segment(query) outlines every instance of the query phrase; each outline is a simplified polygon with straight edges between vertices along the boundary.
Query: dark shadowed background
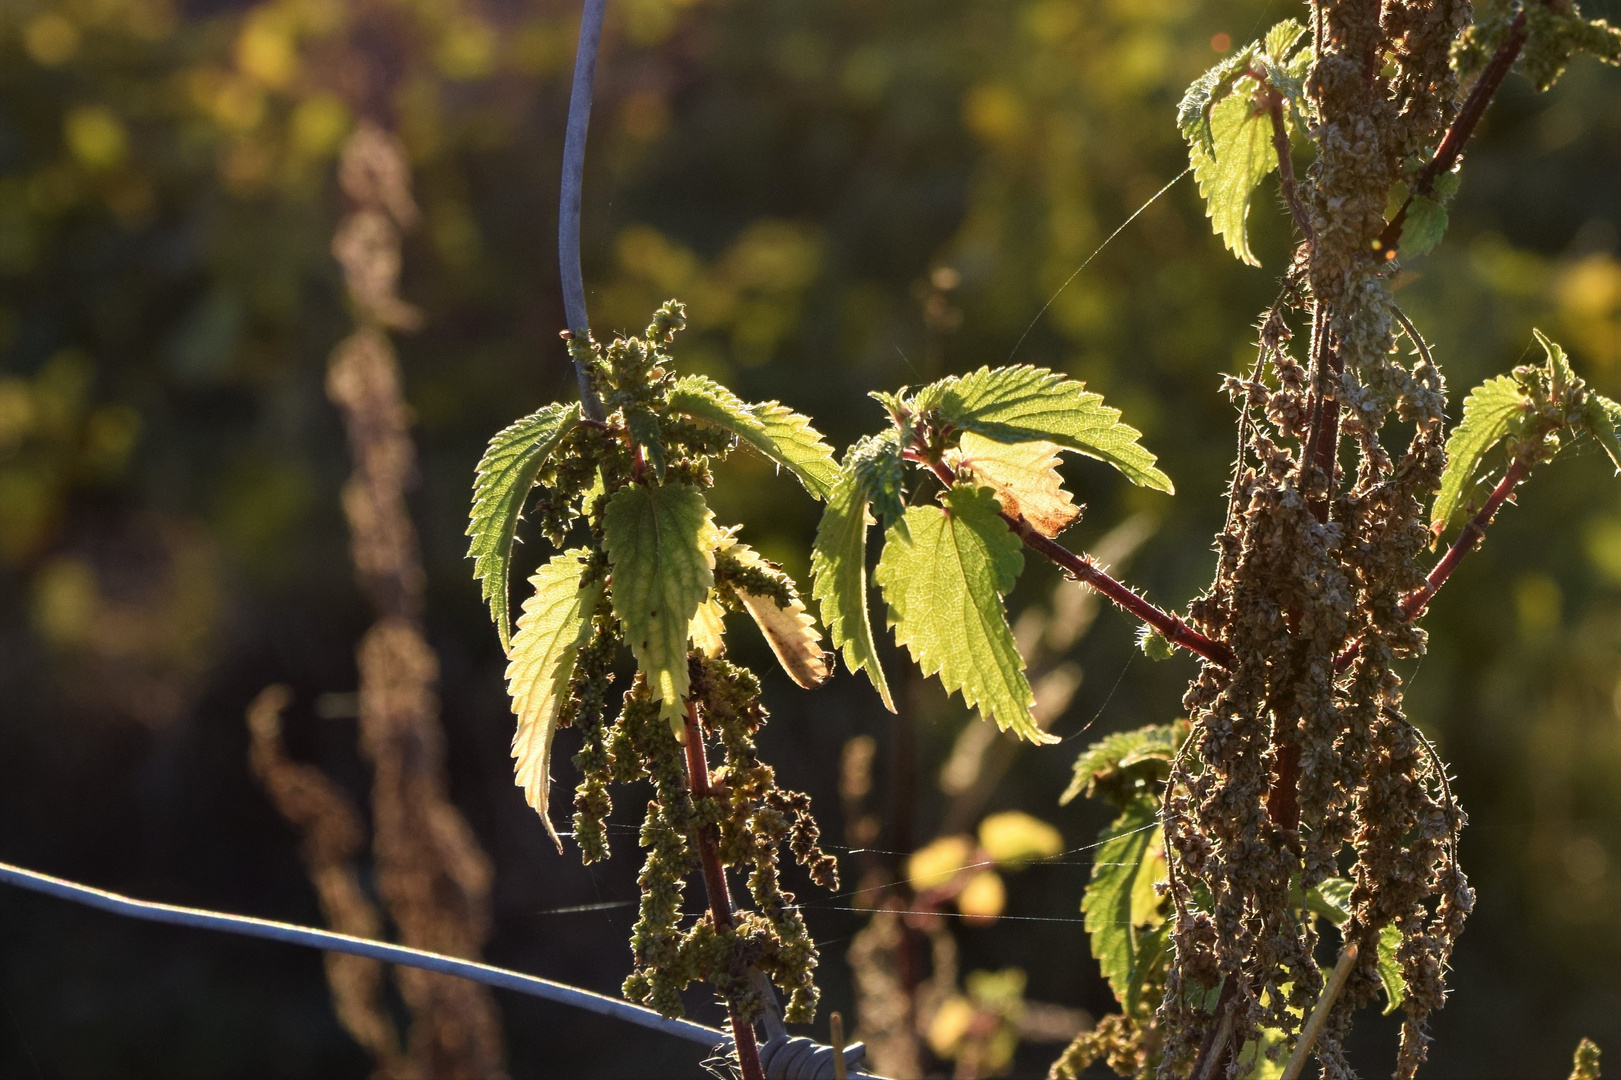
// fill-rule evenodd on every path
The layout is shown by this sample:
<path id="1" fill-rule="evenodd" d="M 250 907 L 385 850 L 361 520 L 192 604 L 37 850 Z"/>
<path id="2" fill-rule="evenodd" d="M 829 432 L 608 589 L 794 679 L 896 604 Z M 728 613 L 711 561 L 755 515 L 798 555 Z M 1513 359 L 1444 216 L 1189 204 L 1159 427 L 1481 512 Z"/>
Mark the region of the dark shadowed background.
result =
<path id="1" fill-rule="evenodd" d="M 14 0 L 0 8 L 0 858 L 139 896 L 309 923 L 321 920 L 294 836 L 248 771 L 245 707 L 269 683 L 289 685 L 288 746 L 364 800 L 371 773 L 356 750 L 354 647 L 372 617 L 355 583 L 337 490 L 351 467 L 342 426 L 323 389 L 328 354 L 353 325 L 330 242 L 343 208 L 334 154 L 362 111 L 397 131 L 410 157 L 422 224 L 406 237 L 401 294 L 424 314 L 420 331 L 395 336 L 421 465 L 411 501 L 428 575 L 427 636 L 438 654 L 452 796 L 495 865 L 490 961 L 613 993 L 629 969 L 630 906 L 561 913 L 554 909 L 636 899 L 638 792 L 620 796 L 615 859 L 592 869 L 554 851 L 512 780 L 502 654 L 462 554 L 472 467 L 495 429 L 569 394 L 554 252 L 557 177 L 577 5 L 559 0 Z M 1274 294 L 1289 235 L 1272 197 L 1251 215 L 1261 270 L 1240 266 L 1211 234 L 1190 178 L 1173 187 L 1072 281 L 1076 266 L 1187 162 L 1172 116 L 1184 87 L 1219 55 L 1302 9 L 1281 0 L 613 0 L 596 101 L 585 198 L 585 269 L 597 334 L 638 330 L 670 295 L 690 305 L 678 364 L 810 414 L 839 449 L 882 419 L 864 393 L 1015 358 L 1069 371 L 1122 407 L 1178 485 L 1176 498 L 1133 489 L 1093 462 L 1065 467 L 1089 511 L 1066 541 L 1084 548 L 1136 513 L 1154 526 L 1125 575 L 1165 605 L 1184 604 L 1209 578 L 1235 419 L 1217 379 L 1254 361 L 1252 322 Z M 1621 1054 L 1621 488 L 1598 448 L 1578 442 L 1536 476 L 1433 606 L 1431 654 L 1411 669 L 1410 713 L 1438 742 L 1471 820 L 1462 853 L 1481 900 L 1461 944 L 1429 1077 L 1562 1077 L 1581 1034 Z M 317 953 L 124 921 L 12 890 L 0 891 L 0 1075 L 8 1077 L 363 1077 L 372 1065 L 334 1019 Z M 1403 272 L 1399 301 L 1432 342 L 1457 406 L 1469 386 L 1522 360 L 1541 326 L 1605 394 L 1621 394 L 1621 74 L 1581 59 L 1548 96 L 1512 77 L 1469 155 L 1446 242 Z M 942 813 L 939 773 L 969 715 L 930 683 L 901 688 L 917 741 L 906 767 L 894 763 L 894 723 L 862 678 L 799 692 L 755 645 L 737 646 L 768 675 L 765 755 L 788 785 L 810 791 L 830 842 L 845 841 L 836 777 L 846 741 L 873 735 L 886 850 L 932 837 Z M 1149 662 L 1133 649 L 1131 622 L 1110 609 L 1064 658 L 1084 675 L 1050 748 L 1023 750 L 984 808 L 1022 810 L 1057 824 L 1070 848 L 1090 842 L 1108 812 L 1096 804 L 1056 805 L 1075 755 L 1093 736 L 1175 717 L 1192 661 Z M 1079 857 L 1009 876 L 1008 913 L 1050 919 L 956 928 L 963 972 L 1022 968 L 1031 1000 L 1102 1012 L 1111 1005 L 1076 917 L 1087 864 Z M 695 1048 L 589 1015 L 502 995 L 512 1076 L 697 1077 Z M 794 484 L 740 455 L 714 497 L 717 512 L 804 583 L 817 508 Z M 854 1013 L 846 951 L 864 919 L 795 879 L 823 953 L 825 1006 Z M 1365 1074 L 1389 1068 L 1396 1026 L 1369 1015 L 1354 1047 Z M 1047 604 L 1057 575 L 1031 563 L 1011 605 Z M 1058 1045 L 1022 1048 L 1017 1075 L 1042 1075 Z M 576 738 L 564 732 L 554 773 L 567 790 Z M 547 552 L 535 539 L 518 554 L 522 574 Z M 696 993 L 691 1011 L 714 1024 L 721 1011 Z M 1618 17 L 1617 1 L 1588 2 L 1589 15 Z"/>

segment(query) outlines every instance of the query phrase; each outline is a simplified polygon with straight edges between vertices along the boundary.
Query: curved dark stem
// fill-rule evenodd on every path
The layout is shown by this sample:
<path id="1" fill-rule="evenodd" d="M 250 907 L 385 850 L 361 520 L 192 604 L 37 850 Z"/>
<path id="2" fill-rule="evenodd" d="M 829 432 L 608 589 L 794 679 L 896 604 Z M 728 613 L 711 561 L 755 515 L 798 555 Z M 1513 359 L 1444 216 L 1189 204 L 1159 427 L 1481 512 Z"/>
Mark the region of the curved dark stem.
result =
<path id="1" fill-rule="evenodd" d="M 580 232 L 584 163 L 597 57 L 607 0 L 584 0 L 567 123 L 559 214 L 559 264 L 566 318 L 572 346 L 589 347 L 590 335 L 580 256 Z M 582 404 L 587 418 L 599 422 L 606 418 L 603 406 L 579 352 L 571 348 Z"/>

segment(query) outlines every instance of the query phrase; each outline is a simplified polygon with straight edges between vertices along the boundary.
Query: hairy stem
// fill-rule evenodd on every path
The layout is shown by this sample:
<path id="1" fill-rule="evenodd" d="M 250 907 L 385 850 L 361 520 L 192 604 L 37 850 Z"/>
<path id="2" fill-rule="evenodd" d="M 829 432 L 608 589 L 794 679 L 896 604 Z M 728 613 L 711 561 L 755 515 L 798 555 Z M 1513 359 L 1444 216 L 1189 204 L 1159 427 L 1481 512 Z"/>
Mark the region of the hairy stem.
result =
<path id="1" fill-rule="evenodd" d="M 1225 668 L 1236 667 L 1236 657 L 1227 646 L 1192 629 L 1181 618 L 1158 607 L 1093 563 L 1089 557 L 1075 554 L 1039 532 L 1022 517 L 1005 513 L 1000 515 L 1023 543 L 1074 577 L 1090 586 L 1119 607 L 1150 626 L 1171 642 Z M 950 487 L 958 481 L 955 473 L 944 462 L 932 461 L 909 451 L 907 458 L 927 465 L 944 485 Z"/>
<path id="2" fill-rule="evenodd" d="M 1416 619 L 1466 556 L 1479 545 L 1495 515 L 1527 475 L 1534 462 L 1522 455 L 1512 462 L 1482 507 L 1468 522 L 1447 552 L 1428 574 L 1423 585 L 1403 599 L 1400 610 L 1405 622 Z M 1346 648 L 1335 661 L 1336 674 L 1345 672 L 1352 663 L 1361 644 L 1360 638 Z"/>
<path id="3" fill-rule="evenodd" d="M 580 233 L 584 164 L 597 58 L 607 0 L 584 0 L 567 121 L 559 214 L 559 264 L 566 318 L 571 339 L 583 347 L 589 345 L 590 335 L 580 255 Z M 603 404 L 578 353 L 572 358 L 585 415 L 598 423 L 606 419 Z"/>
<path id="4" fill-rule="evenodd" d="M 1463 558 L 1481 542 L 1489 525 L 1502 505 L 1509 499 L 1516 487 L 1527 475 L 1532 463 L 1526 456 L 1520 456 L 1510 465 L 1480 510 L 1471 518 L 1446 554 L 1427 575 L 1424 585 L 1403 600 L 1400 610 L 1405 620 L 1411 621 L 1421 612 L 1434 595 L 1449 578 Z"/>
<path id="5" fill-rule="evenodd" d="M 1377 241 L 1377 248 L 1391 258 L 1398 249 L 1407 212 L 1416 196 L 1429 196 L 1437 179 L 1454 167 L 1490 102 L 1517 58 L 1527 39 L 1526 16 L 1523 8 L 1515 16 L 1507 36 L 1479 77 L 1433 157 L 1419 173 L 1406 200 Z"/>
<path id="6" fill-rule="evenodd" d="M 1357 957 L 1358 949 L 1356 943 L 1349 943 L 1342 951 L 1317 1003 L 1302 1029 L 1299 1039 L 1281 1075 L 1279 1080 L 1297 1080 L 1327 1017 L 1345 984 Z"/>
<path id="7" fill-rule="evenodd" d="M 1280 189 L 1289 207 L 1292 217 L 1307 243 L 1314 243 L 1314 232 L 1308 212 L 1300 197 L 1297 183 L 1293 168 L 1289 139 L 1282 108 L 1282 96 L 1273 88 L 1264 84 L 1263 97 L 1271 121 L 1274 147 L 1279 163 Z"/>
<path id="8" fill-rule="evenodd" d="M 734 925 L 728 886 L 719 856 L 714 826 L 710 824 L 699 824 L 695 837 L 712 918 L 717 931 L 723 932 L 732 929 Z M 712 795 L 706 753 L 694 703 L 689 701 L 687 705 L 685 750 L 692 796 L 695 801 Z M 765 1080 L 752 1023 L 743 1018 L 734 1003 L 727 1001 L 735 1048 L 744 1080 Z"/>

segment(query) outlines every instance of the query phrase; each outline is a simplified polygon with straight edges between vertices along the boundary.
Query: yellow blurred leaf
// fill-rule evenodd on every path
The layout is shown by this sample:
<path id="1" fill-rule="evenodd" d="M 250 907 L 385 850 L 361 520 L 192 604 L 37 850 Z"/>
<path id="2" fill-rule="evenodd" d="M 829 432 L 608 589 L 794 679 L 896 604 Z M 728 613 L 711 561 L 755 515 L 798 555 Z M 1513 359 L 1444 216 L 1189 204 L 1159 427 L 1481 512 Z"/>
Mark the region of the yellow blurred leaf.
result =
<path id="1" fill-rule="evenodd" d="M 293 113 L 290 123 L 293 144 L 298 151 L 309 157 L 324 157 L 332 152 L 348 131 L 350 124 L 349 110 L 340 98 L 330 93 L 319 93 L 300 103 Z"/>
<path id="2" fill-rule="evenodd" d="M 916 891 L 927 891 L 945 885 L 959 872 L 975 861 L 975 845 L 971 837 L 964 835 L 955 835 L 937 839 L 910 856 L 907 865 L 908 879 Z"/>
<path id="3" fill-rule="evenodd" d="M 292 31 L 285 17 L 274 9 L 261 9 L 249 17 L 237 41 L 236 52 L 237 65 L 243 73 L 272 89 L 282 89 L 288 86 L 297 74 L 299 60 Z"/>
<path id="4" fill-rule="evenodd" d="M 940 1005 L 929 1025 L 927 1039 L 930 1049 L 937 1057 L 949 1059 L 965 1038 L 975 1017 L 975 1007 L 964 997 L 955 994 Z"/>
<path id="5" fill-rule="evenodd" d="M 979 844 L 988 857 L 1000 865 L 1017 864 L 1058 855 L 1063 849 L 1062 836 L 1055 827 L 1028 814 L 1016 810 L 988 816 L 981 823 L 979 830 Z"/>
<path id="6" fill-rule="evenodd" d="M 1009 515 L 1022 516 L 1044 536 L 1056 537 L 1079 518 L 1081 510 L 1062 486 L 1062 478 L 1057 470 L 1060 448 L 1049 442 L 1041 441 L 1013 444 L 999 443 L 970 432 L 964 432 L 955 455 L 948 455 L 948 462 L 959 468 L 966 468 L 977 480 L 993 489 L 998 502 Z"/>
<path id="7" fill-rule="evenodd" d="M 972 922 L 992 922 L 1004 912 L 1006 904 L 1006 889 L 1002 877 L 993 870 L 984 870 L 972 876 L 957 898 L 958 910 Z"/>
<path id="8" fill-rule="evenodd" d="M 77 53 L 82 38 L 75 24 L 61 14 L 54 12 L 47 12 L 36 16 L 28 22 L 23 31 L 23 43 L 30 57 L 42 65 L 55 67 L 66 62 Z"/>
<path id="9" fill-rule="evenodd" d="M 64 122 L 64 134 L 69 150 L 85 166 L 94 170 L 110 169 L 123 161 L 128 151 L 128 135 L 123 123 L 107 108 L 99 106 L 85 106 L 69 111 Z"/>

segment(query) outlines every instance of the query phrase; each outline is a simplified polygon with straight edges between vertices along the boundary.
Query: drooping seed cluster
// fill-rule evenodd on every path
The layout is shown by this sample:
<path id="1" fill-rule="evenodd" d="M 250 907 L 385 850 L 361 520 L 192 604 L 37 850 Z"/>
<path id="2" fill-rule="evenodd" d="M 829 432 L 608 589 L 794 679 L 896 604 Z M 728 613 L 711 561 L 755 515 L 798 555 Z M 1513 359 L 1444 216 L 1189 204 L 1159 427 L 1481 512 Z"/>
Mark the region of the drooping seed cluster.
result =
<path id="1" fill-rule="evenodd" d="M 1423 583 L 1424 509 L 1443 469 L 1444 383 L 1423 347 L 1406 363 L 1394 351 L 1402 320 L 1389 290 L 1396 264 L 1376 248 L 1391 188 L 1432 153 L 1456 110 L 1457 82 L 1447 58 L 1469 19 L 1467 3 L 1323 1 L 1315 5 L 1316 62 L 1308 83 L 1317 122 L 1310 134 L 1318 154 L 1305 187 L 1314 232 L 1289 270 L 1282 300 L 1261 322 L 1258 372 L 1228 385 L 1241 407 L 1240 448 L 1213 586 L 1190 608 L 1194 625 L 1230 646 L 1238 662 L 1229 670 L 1208 663 L 1184 699 L 1195 727 L 1189 749 L 1175 764 L 1163 811 L 1177 916 L 1160 1027 L 1167 1034 L 1161 1076 L 1180 1076 L 1212 1049 L 1222 1016 L 1233 1019 L 1229 1055 L 1266 1027 L 1293 1034 L 1322 991 L 1314 921 L 1297 898 L 1333 875 L 1353 881 L 1344 941 L 1358 945 L 1358 962 L 1315 1048 L 1327 1078 L 1349 1077 L 1341 1045 L 1353 1010 L 1380 992 L 1375 965 L 1382 928 L 1396 926 L 1403 940 L 1396 954 L 1408 987 L 1398 1075 L 1411 1076 L 1426 1054 L 1425 1018 L 1444 1001 L 1443 971 L 1474 897 L 1456 863 L 1452 842 L 1463 823 L 1435 754 L 1402 713 L 1402 685 L 1393 664 L 1424 651 L 1424 634 L 1402 615 L 1400 600 Z M 1312 316 L 1308 365 L 1289 354 L 1291 311 Z M 1392 458 L 1380 435 L 1393 417 L 1413 432 L 1400 457 Z M 1339 475 L 1342 442 L 1355 447 L 1355 473 Z"/>

